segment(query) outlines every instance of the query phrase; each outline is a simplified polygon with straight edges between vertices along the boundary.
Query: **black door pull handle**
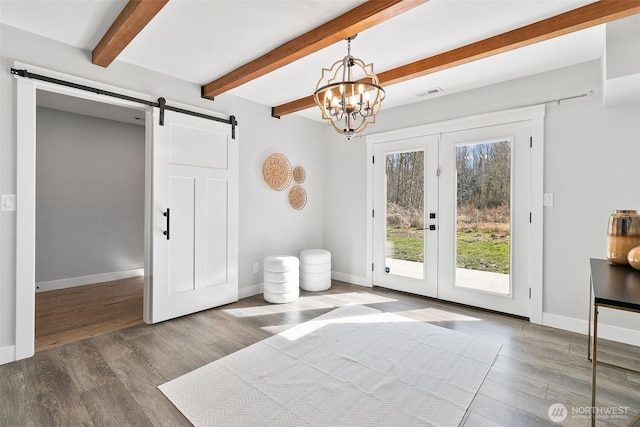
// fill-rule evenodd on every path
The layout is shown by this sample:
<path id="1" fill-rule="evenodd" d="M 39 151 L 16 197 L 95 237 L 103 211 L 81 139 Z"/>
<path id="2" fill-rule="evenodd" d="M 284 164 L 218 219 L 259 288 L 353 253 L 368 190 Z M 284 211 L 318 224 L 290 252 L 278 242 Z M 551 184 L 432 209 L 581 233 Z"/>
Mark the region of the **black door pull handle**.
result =
<path id="1" fill-rule="evenodd" d="M 170 210 L 168 207 L 167 209 L 163 214 L 166 218 L 166 231 L 163 232 L 163 233 L 168 241 L 170 238 Z"/>

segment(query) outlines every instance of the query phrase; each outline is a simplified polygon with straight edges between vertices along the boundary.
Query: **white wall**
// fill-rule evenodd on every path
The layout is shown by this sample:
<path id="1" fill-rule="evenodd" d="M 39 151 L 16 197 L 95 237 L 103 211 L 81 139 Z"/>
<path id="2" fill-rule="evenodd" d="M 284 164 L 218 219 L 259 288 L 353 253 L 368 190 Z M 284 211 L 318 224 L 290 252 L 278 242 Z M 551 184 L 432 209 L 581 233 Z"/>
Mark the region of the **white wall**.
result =
<path id="1" fill-rule="evenodd" d="M 15 60 L 80 77 L 159 97 L 203 108 L 226 115 L 235 115 L 239 123 L 240 165 L 239 274 L 240 296 L 258 292 L 263 275 L 252 273 L 252 263 L 261 261 L 265 256 L 281 253 L 295 254 L 304 248 L 323 247 L 324 128 L 320 123 L 291 115 L 278 121 L 270 116 L 270 108 L 227 94 L 217 97 L 214 102 L 200 98 L 200 86 L 158 73 L 117 61 L 105 69 L 91 64 L 88 52 L 3 25 L 0 28 L 0 193 L 14 193 L 16 187 L 15 78 L 9 74 Z M 1 212 L 0 217 L 0 363 L 4 360 L 15 340 L 15 212 Z M 278 151 L 288 156 L 293 165 L 302 165 L 307 170 L 307 181 L 303 184 L 308 194 L 308 205 L 299 212 L 287 205 L 286 194 L 273 192 L 263 182 L 261 173 L 262 161 L 269 151 Z M 212 77 L 218 71 L 211 69 Z"/>
<path id="2" fill-rule="evenodd" d="M 544 278 L 545 290 L 543 307 L 549 323 L 560 326 L 566 316 L 571 319 L 588 319 L 589 281 L 588 258 L 605 258 L 608 217 L 616 209 L 640 209 L 640 138 L 640 103 L 621 104 L 605 107 L 600 106 L 601 99 L 597 97 L 592 99 L 549 108 L 546 123 L 547 143 L 545 149 L 545 191 L 554 193 L 554 207 L 545 209 Z M 640 321 L 637 314 L 614 312 L 604 309 L 601 318 L 603 322 L 625 328 L 640 330 Z"/>
<path id="3" fill-rule="evenodd" d="M 554 193 L 555 206 L 545 208 L 544 226 L 543 321 L 547 324 L 586 333 L 589 302 L 589 275 L 588 258 L 593 257 L 605 258 L 607 218 L 614 209 L 640 209 L 640 168 L 637 163 L 640 157 L 640 102 L 602 107 L 601 70 L 599 60 L 563 69 L 401 107 L 381 111 L 376 123 L 366 129 L 368 133 L 376 133 L 534 104 L 596 90 L 594 96 L 547 105 L 545 122 L 544 191 Z M 366 170 L 368 162 L 364 140 L 355 138 L 348 143 L 337 136 L 330 136 L 326 145 L 325 232 L 325 247 L 332 251 L 335 269 L 339 276 L 354 277 L 354 281 L 366 283 L 366 257 L 365 224 L 368 214 L 366 204 Z M 603 311 L 601 321 L 614 327 L 601 330 L 610 337 L 640 344 L 640 333 L 628 334 L 630 329 L 640 332 L 640 322 L 635 314 Z M 341 206 L 340 213 L 332 212 L 333 206 Z"/>
<path id="4" fill-rule="evenodd" d="M 367 169 L 370 164 L 366 158 L 366 146 L 363 138 L 356 137 L 349 141 L 331 128 L 326 128 L 325 169 L 325 188 L 324 239 L 325 249 L 332 251 L 332 264 L 333 278 L 363 285 L 371 285 L 365 280 L 367 266 L 366 253 L 367 221 Z"/>
<path id="5" fill-rule="evenodd" d="M 262 283 L 262 261 L 267 256 L 282 254 L 297 255 L 303 249 L 323 247 L 324 169 L 324 141 L 321 123 L 290 115 L 279 120 L 271 117 L 270 107 L 244 101 L 237 104 L 231 103 L 231 111 L 244 112 L 244 117 L 237 115 L 240 125 L 240 224 L 239 237 L 240 241 L 239 258 L 240 298 L 262 291 L 256 285 Z M 307 194 L 307 203 L 303 210 L 294 210 L 288 203 L 288 191 L 294 183 L 285 191 L 274 191 L 264 182 L 262 171 L 263 162 L 268 155 L 275 152 L 282 153 L 287 157 L 292 167 L 301 166 L 306 170 L 306 180 L 302 185 Z M 252 264 L 256 262 L 260 263 L 260 271 L 256 274 L 252 273 Z"/>
<path id="6" fill-rule="evenodd" d="M 608 80 L 640 73 L 640 56 L 638 52 L 640 49 L 640 15 L 634 15 L 611 22 L 606 25 L 606 59 L 605 74 L 604 78 Z"/>
<path id="7" fill-rule="evenodd" d="M 144 198 L 145 130 L 143 126 L 92 117 L 45 108 L 37 108 L 36 187 L 36 280 L 41 290 L 51 289 L 54 281 L 111 273 L 119 273 L 141 268 L 144 264 Z"/>

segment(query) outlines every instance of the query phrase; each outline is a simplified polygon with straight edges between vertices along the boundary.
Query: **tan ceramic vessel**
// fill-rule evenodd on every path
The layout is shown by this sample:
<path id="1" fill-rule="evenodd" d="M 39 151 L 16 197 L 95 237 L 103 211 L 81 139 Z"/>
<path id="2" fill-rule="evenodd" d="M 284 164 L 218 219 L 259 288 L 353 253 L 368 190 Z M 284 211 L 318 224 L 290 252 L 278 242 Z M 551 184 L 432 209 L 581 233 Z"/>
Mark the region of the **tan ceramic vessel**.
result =
<path id="1" fill-rule="evenodd" d="M 640 217 L 636 210 L 617 210 L 610 216 L 608 228 L 607 251 L 607 259 L 614 264 L 626 265 L 630 264 L 626 256 L 633 247 L 640 246 Z"/>

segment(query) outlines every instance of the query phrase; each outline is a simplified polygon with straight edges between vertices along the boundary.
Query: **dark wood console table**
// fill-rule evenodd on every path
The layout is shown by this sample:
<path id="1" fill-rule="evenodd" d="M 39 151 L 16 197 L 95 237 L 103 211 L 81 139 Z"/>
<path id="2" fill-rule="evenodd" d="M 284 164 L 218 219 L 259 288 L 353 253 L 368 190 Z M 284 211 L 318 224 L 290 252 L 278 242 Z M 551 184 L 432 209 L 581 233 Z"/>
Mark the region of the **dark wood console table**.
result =
<path id="1" fill-rule="evenodd" d="M 588 359 L 592 361 L 592 399 L 591 403 L 592 411 L 592 426 L 595 426 L 596 414 L 596 371 L 597 363 L 605 364 L 638 372 L 638 371 L 609 363 L 597 361 L 597 345 L 598 311 L 599 307 L 603 307 L 640 313 L 640 272 L 628 266 L 613 265 L 608 260 L 591 258 L 590 262 L 591 280 L 590 292 L 589 313 Z M 593 357 L 591 357 L 591 319 L 592 315 L 591 302 L 593 300 Z"/>

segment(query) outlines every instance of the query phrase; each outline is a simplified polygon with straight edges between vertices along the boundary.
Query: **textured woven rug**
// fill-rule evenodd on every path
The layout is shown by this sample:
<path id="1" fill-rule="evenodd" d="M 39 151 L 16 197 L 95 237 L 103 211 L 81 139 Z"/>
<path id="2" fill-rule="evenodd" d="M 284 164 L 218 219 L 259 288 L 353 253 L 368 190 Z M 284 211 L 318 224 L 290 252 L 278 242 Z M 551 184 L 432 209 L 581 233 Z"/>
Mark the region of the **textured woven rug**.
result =
<path id="1" fill-rule="evenodd" d="M 415 425 L 458 426 L 496 357 L 501 344 L 359 305 L 350 305 L 338 308 L 311 321 L 298 325 L 195 370 L 158 387 L 195 426 L 404 426 Z"/>

